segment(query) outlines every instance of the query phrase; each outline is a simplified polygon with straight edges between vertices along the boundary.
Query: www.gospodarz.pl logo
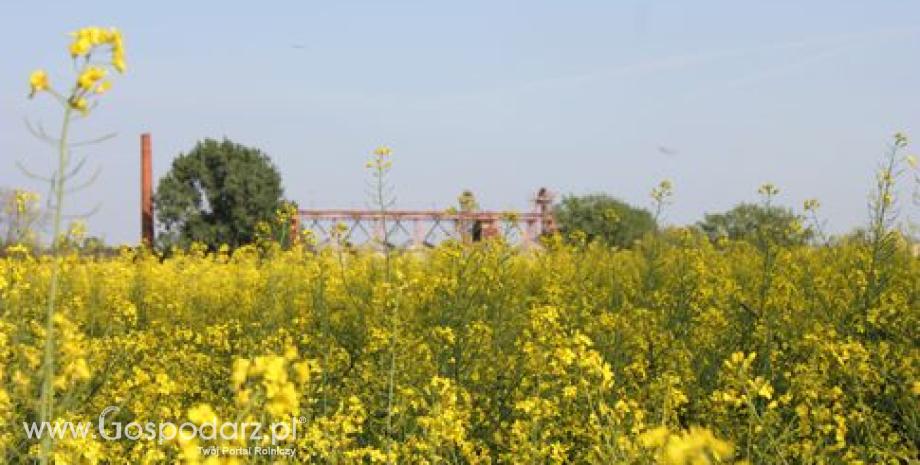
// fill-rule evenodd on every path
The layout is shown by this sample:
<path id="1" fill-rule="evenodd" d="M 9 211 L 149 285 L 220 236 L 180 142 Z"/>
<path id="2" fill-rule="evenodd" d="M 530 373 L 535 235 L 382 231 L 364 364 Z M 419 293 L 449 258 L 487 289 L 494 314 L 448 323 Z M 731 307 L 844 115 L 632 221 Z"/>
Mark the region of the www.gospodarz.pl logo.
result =
<path id="1" fill-rule="evenodd" d="M 217 423 L 217 418 L 199 425 L 187 421 L 177 426 L 172 422 L 158 423 L 148 422 L 144 424 L 133 422 L 125 424 L 113 421 L 106 423 L 106 417 L 120 412 L 120 407 L 110 406 L 103 410 L 99 416 L 96 430 L 91 422 L 49 422 L 33 423 L 23 422 L 23 426 L 29 439 L 40 439 L 47 433 L 53 438 L 63 439 L 68 436 L 75 438 L 102 438 L 106 440 L 157 440 L 158 444 L 178 438 L 188 440 L 197 438 L 205 440 L 215 440 L 219 437 L 228 441 L 241 439 L 261 442 L 268 435 L 273 446 L 282 441 L 297 439 L 297 425 L 305 422 L 306 418 L 291 416 L 290 422 L 276 422 L 264 429 L 262 423 L 256 422 L 235 423 L 229 422 Z"/>

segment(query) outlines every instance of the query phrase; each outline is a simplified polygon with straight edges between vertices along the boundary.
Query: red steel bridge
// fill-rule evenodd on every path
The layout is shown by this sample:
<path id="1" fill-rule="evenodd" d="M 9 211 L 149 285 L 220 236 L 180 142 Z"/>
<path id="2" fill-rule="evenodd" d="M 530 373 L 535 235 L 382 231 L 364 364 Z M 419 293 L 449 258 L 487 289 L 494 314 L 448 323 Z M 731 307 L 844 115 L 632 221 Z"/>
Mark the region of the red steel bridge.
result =
<path id="1" fill-rule="evenodd" d="M 551 211 L 553 196 L 543 187 L 533 198 L 533 209 L 528 212 L 508 212 L 480 211 L 472 209 L 455 211 L 415 210 L 391 210 L 386 212 L 371 210 L 338 210 L 312 209 L 298 210 L 299 222 L 297 229 L 303 228 L 312 232 L 317 245 L 324 246 L 348 245 L 361 246 L 383 246 L 401 249 L 415 249 L 429 247 L 446 240 L 453 240 L 467 244 L 499 237 L 510 243 L 526 248 L 539 246 L 539 236 L 554 230 L 555 224 Z"/>

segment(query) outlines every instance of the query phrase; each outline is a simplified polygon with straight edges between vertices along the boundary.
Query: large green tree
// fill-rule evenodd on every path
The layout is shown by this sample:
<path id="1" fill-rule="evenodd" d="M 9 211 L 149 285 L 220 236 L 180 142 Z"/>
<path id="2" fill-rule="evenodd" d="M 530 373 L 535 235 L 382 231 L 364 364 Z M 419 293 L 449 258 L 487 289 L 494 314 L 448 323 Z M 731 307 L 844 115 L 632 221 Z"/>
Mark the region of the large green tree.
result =
<path id="1" fill-rule="evenodd" d="M 283 192 L 280 174 L 267 155 L 257 149 L 244 146 L 225 139 L 221 141 L 207 139 L 198 143 L 189 153 L 181 154 L 175 159 L 169 173 L 160 180 L 154 199 L 157 218 L 160 224 L 162 243 L 186 246 L 193 242 L 201 242 L 214 249 L 223 244 L 235 247 L 252 242 L 255 236 L 257 224 L 263 221 L 271 222 L 283 201 Z"/>
<path id="2" fill-rule="evenodd" d="M 619 247 L 630 247 L 645 234 L 657 228 L 656 222 L 650 212 L 644 209 L 635 207 L 606 194 L 592 194 L 581 196 L 566 196 L 555 209 L 554 214 L 562 233 L 568 237 L 577 232 L 584 235 L 588 241 L 599 241 Z"/>
<path id="3" fill-rule="evenodd" d="M 812 232 L 802 226 L 802 218 L 793 213 L 791 209 L 781 206 L 766 204 L 742 203 L 723 213 L 711 214 L 705 214 L 703 221 L 698 223 L 698 227 L 713 240 L 722 237 L 734 240 L 744 240 L 759 245 L 769 244 L 786 245 L 796 245 L 803 244 L 811 238 Z"/>

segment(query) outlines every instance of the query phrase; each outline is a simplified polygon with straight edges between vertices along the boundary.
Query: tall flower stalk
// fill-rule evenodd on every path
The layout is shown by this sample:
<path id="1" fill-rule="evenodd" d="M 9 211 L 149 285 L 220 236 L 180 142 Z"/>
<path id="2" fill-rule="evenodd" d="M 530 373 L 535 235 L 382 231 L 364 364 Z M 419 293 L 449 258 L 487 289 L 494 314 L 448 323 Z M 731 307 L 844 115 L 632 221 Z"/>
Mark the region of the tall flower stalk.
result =
<path id="1" fill-rule="evenodd" d="M 385 299 L 385 304 L 389 326 L 389 365 L 387 371 L 386 439 L 385 447 L 387 463 L 392 463 L 393 419 L 393 413 L 395 382 L 397 358 L 396 350 L 397 336 L 397 300 L 394 295 L 395 289 L 392 277 L 392 269 L 389 234 L 389 228 L 387 224 L 388 211 L 395 202 L 393 198 L 391 186 L 387 182 L 387 176 L 392 166 L 391 151 L 388 147 L 379 147 L 374 152 L 373 159 L 367 163 L 367 168 L 371 170 L 374 179 L 371 193 L 375 206 L 380 214 L 380 237 L 382 250 L 384 255 L 384 268 L 383 272 Z"/>
<path id="2" fill-rule="evenodd" d="M 56 344 L 54 326 L 59 284 L 60 264 L 63 246 L 62 238 L 65 197 L 69 189 L 68 182 L 76 177 L 83 166 L 82 161 L 72 168 L 70 135 L 71 125 L 76 119 L 87 116 L 99 97 L 111 88 L 112 82 L 108 77 L 111 69 L 123 74 L 126 68 L 122 35 L 118 30 L 95 27 L 87 27 L 71 34 L 73 40 L 69 49 L 76 73 L 76 81 L 65 95 L 51 85 L 47 73 L 43 70 L 35 70 L 30 77 L 30 99 L 41 93 L 49 94 L 60 104 L 64 112 L 58 138 L 50 137 L 40 129 L 32 129 L 33 133 L 42 140 L 57 145 L 58 165 L 53 175 L 47 179 L 51 185 L 53 204 L 52 231 L 52 260 L 50 282 L 47 298 L 40 412 L 41 422 L 51 422 L 54 418 L 54 385 Z M 49 462 L 53 449 L 53 437 L 45 434 L 42 438 L 40 461 L 44 464 Z"/>
<path id="3" fill-rule="evenodd" d="M 897 234 L 893 229 L 898 216 L 897 203 L 898 181 L 906 170 L 905 164 L 913 166 L 917 161 L 904 153 L 909 144 L 907 137 L 902 133 L 897 133 L 890 144 L 880 165 L 876 172 L 876 188 L 871 194 L 869 200 L 869 221 L 866 240 L 869 254 L 865 270 L 866 283 L 863 293 L 861 315 L 866 319 L 871 308 L 876 305 L 886 286 L 891 269 L 891 259 L 894 255 L 897 244 Z M 866 331 L 864 325 L 857 325 L 857 330 Z"/>

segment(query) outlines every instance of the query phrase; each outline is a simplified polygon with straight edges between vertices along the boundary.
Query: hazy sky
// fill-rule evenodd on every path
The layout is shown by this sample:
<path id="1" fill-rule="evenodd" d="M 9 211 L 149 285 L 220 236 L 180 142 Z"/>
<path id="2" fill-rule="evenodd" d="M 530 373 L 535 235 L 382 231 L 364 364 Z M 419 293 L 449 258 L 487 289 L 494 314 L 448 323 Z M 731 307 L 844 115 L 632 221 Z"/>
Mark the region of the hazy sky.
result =
<path id="1" fill-rule="evenodd" d="M 89 220 L 90 231 L 112 242 L 136 241 L 139 228 L 139 133 L 153 132 L 155 176 L 164 175 L 174 157 L 205 137 L 229 139 L 266 150 L 281 171 L 287 196 L 305 207 L 364 208 L 365 161 L 375 146 L 386 143 L 394 149 L 394 180 L 401 208 L 446 208 L 465 187 L 474 191 L 485 209 L 527 209 L 530 196 L 542 185 L 560 194 L 604 192 L 647 206 L 649 190 L 666 177 L 675 184 L 675 204 L 666 212 L 669 223 L 688 223 L 742 201 L 757 200 L 757 186 L 769 181 L 781 189 L 780 201 L 797 209 L 806 198 L 819 198 L 832 231 L 846 231 L 864 220 L 873 170 L 895 130 L 920 137 L 920 1 L 689 1 L 685 0 L 563 1 L 184 1 L 4 1 L 0 7 L 0 36 L 6 44 L 0 69 L 0 185 L 47 191 L 17 171 L 17 159 L 36 171 L 50 172 L 54 154 L 26 132 L 25 117 L 56 128 L 59 117 L 47 97 L 28 101 L 28 74 L 35 68 L 47 68 L 53 82 L 71 82 L 66 33 L 86 25 L 117 26 L 124 31 L 130 73 L 118 81 L 91 118 L 75 129 L 84 139 L 115 131 L 119 137 L 91 149 L 90 167 L 104 167 L 98 182 L 69 203 L 75 213 L 101 202 L 101 210 Z"/>

